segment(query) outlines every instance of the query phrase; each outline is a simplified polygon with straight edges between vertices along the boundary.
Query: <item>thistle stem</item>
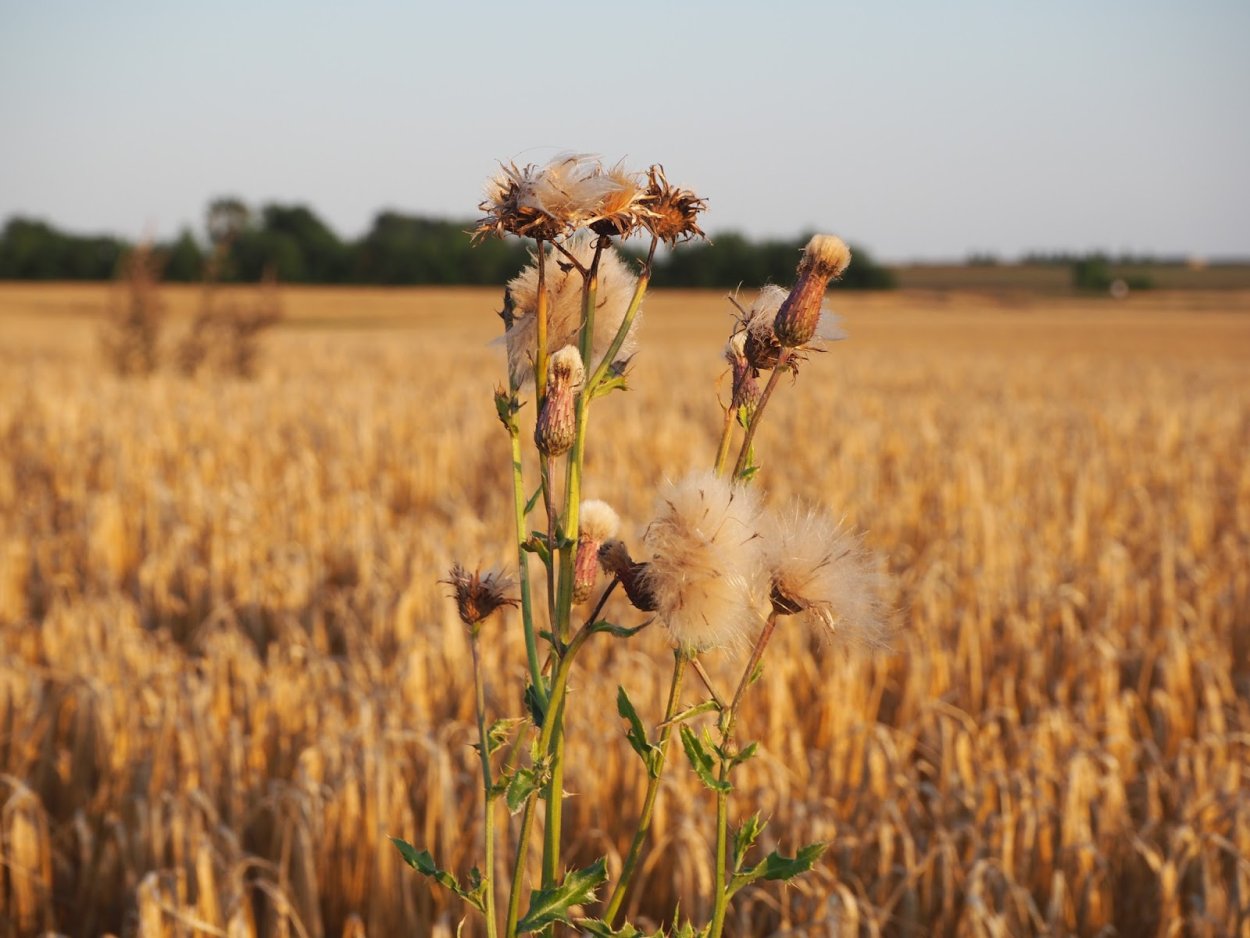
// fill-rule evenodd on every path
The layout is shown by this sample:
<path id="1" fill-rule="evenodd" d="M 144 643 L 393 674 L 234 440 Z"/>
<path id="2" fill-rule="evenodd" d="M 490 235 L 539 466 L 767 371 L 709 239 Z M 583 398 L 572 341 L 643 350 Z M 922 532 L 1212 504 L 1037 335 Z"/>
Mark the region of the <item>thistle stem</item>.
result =
<path id="1" fill-rule="evenodd" d="M 537 406 L 535 412 L 539 411 L 546 392 L 547 373 L 549 301 L 545 277 L 545 253 L 542 239 L 536 241 L 537 251 L 537 269 L 538 273 L 536 307 L 536 353 L 534 365 Z"/>
<path id="2" fill-rule="evenodd" d="M 734 734 L 738 709 L 766 648 L 776 628 L 777 613 L 773 612 L 768 617 L 740 679 L 729 707 L 723 713 L 721 719 L 721 753 L 719 779 L 722 783 L 727 783 L 731 769 L 731 761 L 724 754 L 728 752 Z M 709 930 L 709 938 L 721 938 L 730 897 L 728 889 L 727 868 L 728 824 L 728 785 L 724 785 L 716 792 L 717 808 L 717 827 L 714 890 L 715 901 L 712 920 Z"/>
<path id="3" fill-rule="evenodd" d="M 514 516 L 517 550 L 520 598 L 526 654 L 532 686 L 539 701 L 545 704 L 547 696 L 542 680 L 533 617 L 533 600 L 528 573 L 529 555 L 524 546 L 526 539 L 526 496 L 524 486 L 522 452 L 519 434 L 519 426 L 513 414 L 508 425 L 511 447 L 514 502 Z M 518 387 L 513 382 L 511 389 L 514 398 Z"/>
<path id="4" fill-rule="evenodd" d="M 482 767 L 485 855 L 483 878 L 486 886 L 485 897 L 485 914 L 488 938 L 497 938 L 497 928 L 495 898 L 494 855 L 495 839 L 494 818 L 495 812 L 492 776 L 485 719 L 485 692 L 477 637 L 476 633 L 471 639 L 475 690 L 476 713 L 479 735 L 479 753 Z"/>
<path id="5" fill-rule="evenodd" d="M 528 851 L 529 840 L 531 835 L 537 800 L 536 796 L 532 795 L 525 804 L 518 838 L 508 905 L 505 934 L 507 938 L 515 938 L 517 924 L 519 920 L 520 900 Z"/>
<path id="6" fill-rule="evenodd" d="M 727 460 L 732 439 L 735 414 L 735 409 L 731 404 L 725 408 L 725 415 L 721 438 L 719 444 L 714 469 L 716 476 L 724 475 L 725 464 Z"/>
<path id="7" fill-rule="evenodd" d="M 653 236 L 646 260 L 638 278 L 630 303 L 614 338 L 603 358 L 596 367 L 584 393 L 590 394 L 603 381 L 616 358 L 631 328 L 646 292 L 649 283 L 654 254 L 659 240 Z"/>
<path id="8" fill-rule="evenodd" d="M 736 462 L 733 474 L 734 479 L 739 478 L 745 468 L 749 455 L 756 429 L 761 420 L 766 407 L 780 376 L 791 357 L 791 350 L 785 347 L 782 351 L 748 423 L 742 444 Z"/>
<path id="9" fill-rule="evenodd" d="M 677 711 L 684 672 L 688 658 L 679 648 L 675 653 L 675 660 L 668 700 L 662 724 L 657 763 L 649 777 L 643 805 L 634 837 L 622 868 L 620 876 L 603 915 L 604 920 L 611 926 L 623 903 L 646 841 L 666 759 L 673 727 L 672 720 Z"/>

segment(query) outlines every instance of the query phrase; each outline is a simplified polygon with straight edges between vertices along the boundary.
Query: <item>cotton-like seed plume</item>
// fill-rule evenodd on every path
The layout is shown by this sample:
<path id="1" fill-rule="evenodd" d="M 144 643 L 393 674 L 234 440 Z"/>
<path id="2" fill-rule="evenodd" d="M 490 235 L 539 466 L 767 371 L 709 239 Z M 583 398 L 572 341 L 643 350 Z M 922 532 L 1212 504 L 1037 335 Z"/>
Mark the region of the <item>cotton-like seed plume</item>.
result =
<path id="1" fill-rule="evenodd" d="M 500 607 L 517 604 L 517 600 L 505 595 L 513 587 L 513 580 L 501 571 L 491 570 L 483 575 L 478 571 L 470 572 L 459 563 L 454 563 L 447 578 L 440 581 L 451 586 L 461 620 L 475 632 L 480 623 Z"/>
<path id="2" fill-rule="evenodd" d="M 743 354 L 755 370 L 770 370 L 776 366 L 783 346 L 776 333 L 775 326 L 779 313 L 788 295 L 784 289 L 774 285 L 767 285 L 761 289 L 756 299 L 741 318 L 739 327 L 745 335 Z M 819 341 L 835 341 L 847 337 L 838 316 L 826 307 L 820 307 L 815 333 L 805 344 L 811 349 Z"/>
<path id="3" fill-rule="evenodd" d="M 605 170 L 598 157 L 587 154 L 564 153 L 558 155 L 543 167 L 503 165 L 499 174 L 487 181 L 484 201 L 478 207 L 486 214 L 475 225 L 474 238 L 480 238 L 491 233 L 501 237 L 506 233 L 546 240 L 558 239 L 580 228 L 591 227 L 599 234 L 626 235 L 639 226 L 648 215 L 649 196 L 640 175 L 626 171 L 620 164 Z"/>
<path id="4" fill-rule="evenodd" d="M 508 353 L 509 367 L 515 381 L 522 385 L 533 380 L 533 358 L 537 349 L 538 268 L 536 259 L 508 284 L 511 321 L 504 338 Z M 584 363 L 587 368 L 594 368 L 607 351 L 628 310 L 637 281 L 620 255 L 613 248 L 606 248 L 600 256 L 592 348 L 593 361 Z M 582 276 L 554 249 L 546 254 L 545 272 L 546 284 L 550 297 L 548 309 L 548 341 L 550 349 L 577 344 L 583 305 Z M 592 262 L 594 250 L 592 240 L 575 236 L 564 247 L 586 267 Z M 642 316 L 641 309 L 636 315 L 618 354 L 620 359 L 628 359 L 636 349 L 636 335 Z"/>
<path id="5" fill-rule="evenodd" d="M 777 338 L 784 347 L 803 347 L 816 336 L 825 293 L 829 280 L 840 275 L 850 263 L 850 252 L 843 240 L 831 235 L 815 235 L 808 242 L 798 268 L 796 282 L 775 317 L 774 328 Z"/>
<path id="6" fill-rule="evenodd" d="M 658 499 L 658 512 L 643 538 L 652 555 L 641 577 L 655 600 L 656 610 L 677 645 L 693 653 L 741 641 L 759 622 L 757 604 L 767 590 L 761 575 L 758 501 L 753 490 L 735 485 L 709 471 L 666 485 Z"/>
<path id="7" fill-rule="evenodd" d="M 569 344 L 552 354 L 548 363 L 548 377 L 545 396 L 535 425 L 535 443 L 540 452 L 549 457 L 561 456 L 572 447 L 576 433 L 575 398 L 586 378 L 579 351 Z"/>
<path id="8" fill-rule="evenodd" d="M 770 596 L 774 611 L 781 615 L 797 615 L 806 622 L 822 626 L 839 644 L 873 648 L 885 646 L 888 635 L 886 611 L 881 597 L 883 579 L 861 539 L 841 526 L 827 511 L 791 503 L 786 509 L 765 514 L 762 529 L 762 552 L 771 583 Z"/>
<path id="9" fill-rule="evenodd" d="M 619 517 L 609 504 L 600 500 L 588 500 L 580 503 L 578 547 L 575 561 L 573 598 L 576 603 L 584 602 L 591 594 L 597 581 L 600 565 L 598 552 L 604 543 L 615 537 L 619 527 Z"/>

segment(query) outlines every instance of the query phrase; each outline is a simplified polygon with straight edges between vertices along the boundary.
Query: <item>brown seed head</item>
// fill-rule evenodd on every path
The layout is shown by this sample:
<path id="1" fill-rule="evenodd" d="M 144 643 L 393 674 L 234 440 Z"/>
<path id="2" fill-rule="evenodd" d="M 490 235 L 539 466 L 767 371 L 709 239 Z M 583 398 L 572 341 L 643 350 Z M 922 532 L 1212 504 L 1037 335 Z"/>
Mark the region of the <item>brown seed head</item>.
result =
<path id="1" fill-rule="evenodd" d="M 672 186 L 667 180 L 662 167 L 657 163 L 648 170 L 649 184 L 647 194 L 649 216 L 642 223 L 660 240 L 670 245 L 697 237 L 706 238 L 705 234 L 697 223 L 697 215 L 706 209 L 706 201 L 691 191 Z"/>
<path id="2" fill-rule="evenodd" d="M 649 612 L 655 611 L 657 607 L 655 595 L 649 587 L 646 576 L 647 564 L 633 561 L 625 544 L 620 539 L 613 539 L 605 542 L 599 549 L 599 561 L 604 570 L 619 579 L 631 603 L 640 611 Z"/>
<path id="3" fill-rule="evenodd" d="M 447 578 L 440 581 L 451 586 L 461 620 L 475 631 L 480 622 L 489 616 L 500 607 L 517 604 L 517 600 L 504 595 L 513 587 L 513 580 L 501 571 L 492 570 L 483 575 L 478 571 L 470 572 L 458 563 L 454 563 Z"/>

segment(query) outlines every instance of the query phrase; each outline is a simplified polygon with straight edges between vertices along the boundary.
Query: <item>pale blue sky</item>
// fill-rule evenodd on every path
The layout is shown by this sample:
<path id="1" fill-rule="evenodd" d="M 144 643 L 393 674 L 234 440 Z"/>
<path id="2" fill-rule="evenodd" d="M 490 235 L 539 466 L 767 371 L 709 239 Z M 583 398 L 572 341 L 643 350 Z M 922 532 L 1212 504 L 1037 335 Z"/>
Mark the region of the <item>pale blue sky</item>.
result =
<path id="1" fill-rule="evenodd" d="M 307 203 L 347 238 L 359 235 L 381 208 L 470 218 L 496 160 L 541 161 L 561 150 L 589 151 L 639 167 L 662 161 L 671 180 L 708 197 L 707 229 L 783 236 L 814 228 L 836 232 L 890 260 L 962 257 L 968 252 L 1095 248 L 1208 255 L 1250 254 L 1250 4 L 1243 0 L 1183 2 L 893 2 L 856 4 L 679 0 L 619 4 L 315 2 L 0 0 L 0 218 L 30 213 L 72 230 L 167 235 L 186 223 L 198 227 L 213 195 Z"/>

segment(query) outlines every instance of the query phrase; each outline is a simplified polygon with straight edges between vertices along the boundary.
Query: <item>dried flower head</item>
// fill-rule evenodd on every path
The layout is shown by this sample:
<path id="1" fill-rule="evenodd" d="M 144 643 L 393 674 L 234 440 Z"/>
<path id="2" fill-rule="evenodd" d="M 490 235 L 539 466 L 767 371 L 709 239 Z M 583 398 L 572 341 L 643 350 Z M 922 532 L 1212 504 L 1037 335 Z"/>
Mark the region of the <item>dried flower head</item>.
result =
<path id="1" fill-rule="evenodd" d="M 774 285 L 766 285 L 761 290 L 752 304 L 740 318 L 738 328 L 745 335 L 743 353 L 747 360 L 757 371 L 770 370 L 777 365 L 783 346 L 776 333 L 775 325 L 780 311 L 787 298 L 786 290 Z M 816 329 L 805 345 L 809 349 L 814 348 L 818 341 L 833 341 L 845 338 L 846 334 L 843 330 L 838 316 L 826 307 L 820 307 Z M 791 362 L 796 357 L 792 353 Z"/>
<path id="2" fill-rule="evenodd" d="M 517 604 L 517 600 L 505 595 L 513 586 L 513 580 L 501 571 L 491 570 L 482 576 L 479 571 L 470 572 L 457 562 L 452 566 L 447 579 L 439 581 L 451 586 L 461 620 L 475 632 L 480 623 L 500 607 Z"/>
<path id="3" fill-rule="evenodd" d="M 538 267 L 536 259 L 508 284 L 511 322 L 504 337 L 512 376 L 520 385 L 533 380 L 533 359 L 537 346 Z M 632 299 L 637 279 L 614 248 L 609 247 L 602 252 L 599 263 L 592 354 L 595 363 L 606 353 L 624 318 Z M 551 348 L 577 344 L 583 306 L 583 281 L 580 272 L 563 260 L 563 256 L 553 250 L 546 253 L 545 280 L 550 299 L 548 309 L 548 341 Z M 589 266 L 593 258 L 594 246 L 590 238 L 578 236 L 565 243 L 565 248 L 584 266 Z M 636 334 L 642 315 L 640 310 L 634 319 L 619 353 L 621 359 L 628 359 L 636 349 Z"/>
<path id="4" fill-rule="evenodd" d="M 606 171 L 597 157 L 589 154 L 561 153 L 541 168 L 530 164 L 520 169 L 514 164 L 502 165 L 500 173 L 488 180 L 485 199 L 478 207 L 486 214 L 475 224 L 474 239 L 490 234 L 502 237 L 505 232 L 545 240 L 555 240 L 583 227 L 592 227 L 599 234 L 626 235 L 640 224 L 647 213 L 648 190 L 643 187 L 640 176 L 624 170 L 620 164 Z"/>
<path id="5" fill-rule="evenodd" d="M 599 562 L 604 571 L 610 573 L 619 579 L 631 603 L 640 611 L 652 612 L 657 609 L 656 599 L 650 588 L 645 575 L 648 564 L 634 562 L 625 544 L 620 539 L 609 539 L 602 544 L 599 551 Z"/>
<path id="6" fill-rule="evenodd" d="M 825 293 L 829 280 L 840 275 L 850 263 L 850 251 L 842 240 L 832 235 L 815 235 L 808 242 L 797 270 L 796 283 L 775 317 L 774 328 L 777 338 L 783 346 L 792 348 L 804 346 L 816 336 Z"/>
<path id="7" fill-rule="evenodd" d="M 655 164 L 648 171 L 649 185 L 646 192 L 649 214 L 642 222 L 658 239 L 670 245 L 697 237 L 702 238 L 707 237 L 697 223 L 697 215 L 706 209 L 706 201 L 691 191 L 674 187 L 668 182 L 662 166 Z"/>
<path id="8" fill-rule="evenodd" d="M 580 354 L 574 346 L 567 345 L 553 353 L 548 362 L 548 376 L 545 395 L 536 421 L 535 432 L 535 443 L 540 452 L 549 457 L 561 456 L 570 449 L 574 441 L 576 433 L 575 399 L 585 379 L 585 371 Z"/>
<path id="9" fill-rule="evenodd" d="M 807 622 L 820 625 L 839 642 L 850 646 L 883 647 L 887 637 L 887 616 L 881 596 L 883 580 L 874 563 L 873 555 L 864 547 L 860 538 L 845 529 L 826 511 L 794 504 L 781 511 L 767 513 L 763 527 L 763 558 L 771 583 L 770 596 L 774 611 L 781 615 L 797 615 Z"/>
<path id="10" fill-rule="evenodd" d="M 608 503 L 598 500 L 586 500 L 580 504 L 578 546 L 575 560 L 573 598 L 576 603 L 584 602 L 591 594 L 598 578 L 600 564 L 599 553 L 601 546 L 615 536 L 619 527 L 619 517 Z"/>
<path id="11" fill-rule="evenodd" d="M 644 536 L 652 557 L 642 575 L 646 587 L 655 599 L 656 609 L 676 644 L 692 653 L 737 642 L 759 623 L 756 605 L 762 594 L 757 498 L 751 489 L 735 485 L 709 472 L 692 474 L 678 482 L 668 484 L 660 494 L 658 514 Z"/>

